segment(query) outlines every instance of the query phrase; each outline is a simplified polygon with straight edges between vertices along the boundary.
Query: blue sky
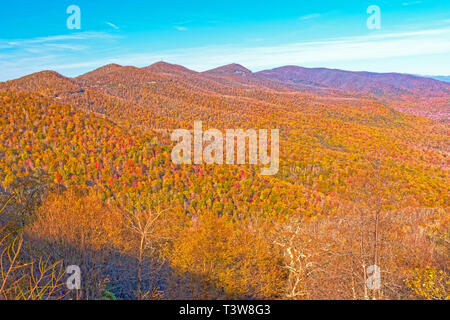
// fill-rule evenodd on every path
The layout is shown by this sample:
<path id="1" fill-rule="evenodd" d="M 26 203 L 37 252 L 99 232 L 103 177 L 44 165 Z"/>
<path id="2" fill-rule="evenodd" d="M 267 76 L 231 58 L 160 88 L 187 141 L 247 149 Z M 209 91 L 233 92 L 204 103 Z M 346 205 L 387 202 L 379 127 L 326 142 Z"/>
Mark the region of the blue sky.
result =
<path id="1" fill-rule="evenodd" d="M 299 65 L 307 67 L 323 67 L 381 72 L 398 72 L 429 75 L 450 75 L 450 1 L 436 0 L 409 0 L 389 1 L 385 0 L 307 1 L 266 1 L 262 0 L 192 1 L 132 0 L 123 1 L 87 0 L 20 0 L 10 1 L 2 0 L 0 15 L 0 81 L 12 79 L 34 72 L 51 69 L 68 76 L 75 76 L 109 63 L 142 67 L 161 60 L 182 65 L 200 71 L 230 63 L 239 63 L 254 71 L 286 65 Z M 66 22 L 70 15 L 65 12 L 70 5 L 77 5 L 81 11 L 81 30 L 68 30 Z M 381 13 L 381 29 L 368 29 L 366 22 L 370 15 L 366 11 L 371 4 L 379 6 Z"/>

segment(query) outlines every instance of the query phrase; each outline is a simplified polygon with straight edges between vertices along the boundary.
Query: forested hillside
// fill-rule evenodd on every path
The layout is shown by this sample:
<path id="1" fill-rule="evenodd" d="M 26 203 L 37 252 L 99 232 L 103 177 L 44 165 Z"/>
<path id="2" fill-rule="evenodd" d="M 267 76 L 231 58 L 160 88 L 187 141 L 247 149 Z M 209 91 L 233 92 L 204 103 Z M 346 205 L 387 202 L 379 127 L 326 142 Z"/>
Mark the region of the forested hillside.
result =
<path id="1" fill-rule="evenodd" d="M 145 68 L 108 65 L 76 78 L 67 78 L 55 72 L 45 71 L 0 84 L 0 277 L 0 299 L 72 298 L 205 299 L 210 298 L 273 299 L 446 299 L 449 294 L 449 128 L 445 118 L 449 110 L 449 86 L 443 82 L 408 76 L 382 76 L 375 74 L 351 74 L 350 78 L 307 73 L 308 79 L 297 80 L 271 72 L 253 73 L 240 65 L 231 65 L 200 73 L 178 66 L 161 62 Z M 192 129 L 195 121 L 203 121 L 203 128 L 232 129 L 280 129 L 280 171 L 274 176 L 260 176 L 258 166 L 249 165 L 175 165 L 171 159 L 172 143 L 169 133 L 178 128 Z M 69 265 L 80 265 L 83 277 L 81 290 L 71 291 L 66 288 L 64 270 Z M 368 290 L 366 267 L 380 265 L 382 282 L 380 290 Z M 364 77 L 363 83 L 353 77 Z"/>

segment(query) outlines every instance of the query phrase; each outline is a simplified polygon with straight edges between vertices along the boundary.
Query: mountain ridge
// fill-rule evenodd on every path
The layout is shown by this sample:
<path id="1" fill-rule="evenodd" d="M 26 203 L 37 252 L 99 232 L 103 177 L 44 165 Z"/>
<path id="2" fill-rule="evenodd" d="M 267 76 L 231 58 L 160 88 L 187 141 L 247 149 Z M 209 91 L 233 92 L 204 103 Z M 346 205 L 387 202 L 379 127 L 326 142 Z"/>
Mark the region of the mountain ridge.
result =
<path id="1" fill-rule="evenodd" d="M 145 85 L 161 86 L 176 81 L 171 86 L 175 85 L 180 90 L 192 90 L 209 94 L 219 93 L 227 95 L 237 89 L 251 91 L 263 91 L 291 93 L 296 92 L 310 94 L 319 97 L 366 98 L 378 100 L 399 111 L 425 116 L 434 119 L 448 119 L 450 112 L 450 83 L 419 76 L 399 73 L 381 73 L 322 68 L 308 68 L 290 65 L 254 72 L 239 64 L 233 63 L 202 72 L 197 72 L 180 65 L 160 61 L 142 68 L 109 64 L 96 69 L 74 78 L 68 78 L 54 71 L 43 71 L 31 74 L 18 79 L 0 83 L 0 88 L 4 87 L 19 88 L 30 91 L 44 92 L 49 95 L 58 96 L 70 94 L 78 94 L 88 89 L 93 90 L 98 89 L 108 94 L 122 98 L 128 99 L 110 85 L 121 82 L 120 86 L 128 86 L 127 81 L 121 80 L 131 78 L 136 88 Z"/>

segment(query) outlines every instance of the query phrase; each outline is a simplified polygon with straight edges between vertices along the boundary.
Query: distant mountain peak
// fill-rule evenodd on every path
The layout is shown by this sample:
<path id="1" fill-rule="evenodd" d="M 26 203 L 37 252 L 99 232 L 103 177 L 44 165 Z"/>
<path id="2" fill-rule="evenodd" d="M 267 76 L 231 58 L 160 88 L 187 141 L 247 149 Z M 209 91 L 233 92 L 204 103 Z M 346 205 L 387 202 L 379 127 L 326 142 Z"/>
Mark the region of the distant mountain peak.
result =
<path id="1" fill-rule="evenodd" d="M 98 68 L 94 70 L 80 76 L 77 78 L 86 78 L 86 77 L 102 75 L 118 70 L 123 67 L 122 66 L 117 64 L 111 63 L 113 64 L 108 64 Z"/>
<path id="2" fill-rule="evenodd" d="M 204 73 L 208 74 L 219 75 L 238 75 L 251 74 L 252 72 L 248 69 L 241 65 L 239 64 L 234 63 L 223 66 L 204 72 Z"/>
<path id="3" fill-rule="evenodd" d="M 110 70 L 114 70 L 122 67 L 121 65 L 113 63 L 109 64 L 108 64 L 98 69 L 102 69 L 106 70 L 108 69 Z"/>
<path id="4" fill-rule="evenodd" d="M 167 62 L 165 62 L 161 60 L 162 61 L 159 61 L 155 63 L 154 63 L 147 67 L 147 68 L 150 67 L 171 67 L 175 65 Z"/>
<path id="5" fill-rule="evenodd" d="M 20 84 L 29 83 L 40 83 L 60 81 L 64 82 L 68 81 L 69 82 L 73 81 L 71 79 L 66 77 L 55 71 L 47 70 L 43 70 L 45 71 L 42 71 L 30 74 L 14 80 L 10 80 L 3 83 L 22 83 Z"/>
<path id="6" fill-rule="evenodd" d="M 175 64 L 171 64 L 163 61 L 160 61 L 148 66 L 142 69 L 157 73 L 159 72 L 166 73 L 171 73 L 175 72 L 178 73 L 183 72 L 192 73 L 196 73 L 196 72 L 185 67 L 180 65 Z"/>
<path id="7" fill-rule="evenodd" d="M 80 88 L 78 84 L 72 79 L 66 77 L 55 71 L 45 70 L 46 71 L 37 72 L 20 78 L 15 80 L 11 80 L 0 84 L 0 88 L 16 89 L 20 88 L 21 91 L 32 92 L 36 92 L 50 96 L 57 96 L 67 92 L 77 92 Z"/>
<path id="8" fill-rule="evenodd" d="M 65 79 L 66 77 L 55 71 L 49 70 L 45 70 L 43 71 L 37 72 L 26 76 L 22 78 L 54 78 Z"/>

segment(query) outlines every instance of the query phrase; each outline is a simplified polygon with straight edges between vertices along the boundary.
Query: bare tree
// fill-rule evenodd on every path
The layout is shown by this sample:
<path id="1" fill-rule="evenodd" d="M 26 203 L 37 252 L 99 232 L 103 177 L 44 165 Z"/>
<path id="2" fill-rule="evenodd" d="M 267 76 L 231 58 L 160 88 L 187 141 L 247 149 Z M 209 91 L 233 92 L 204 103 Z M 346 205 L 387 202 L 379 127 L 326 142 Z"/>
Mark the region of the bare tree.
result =
<path id="1" fill-rule="evenodd" d="M 136 282 L 137 290 L 137 298 L 141 300 L 146 298 L 154 292 L 153 283 L 151 284 L 150 289 L 143 293 L 142 286 L 142 276 L 145 254 L 155 257 L 157 247 L 155 243 L 157 239 L 161 238 L 155 231 L 156 223 L 168 209 L 162 210 L 158 204 L 155 208 L 146 208 L 142 210 L 135 207 L 131 210 L 127 210 L 128 212 L 129 227 L 138 237 L 138 249 Z M 163 264 L 159 264 L 158 268 L 161 268 Z"/>

